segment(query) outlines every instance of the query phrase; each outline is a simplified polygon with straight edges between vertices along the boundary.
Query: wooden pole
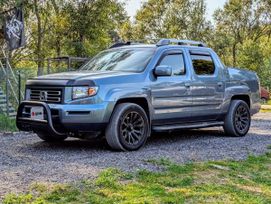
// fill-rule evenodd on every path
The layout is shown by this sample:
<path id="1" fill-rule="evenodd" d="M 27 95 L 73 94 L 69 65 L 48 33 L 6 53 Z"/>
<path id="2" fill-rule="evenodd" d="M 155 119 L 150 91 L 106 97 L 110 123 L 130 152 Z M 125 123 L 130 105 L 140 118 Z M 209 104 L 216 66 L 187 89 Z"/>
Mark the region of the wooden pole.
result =
<path id="1" fill-rule="evenodd" d="M 50 63 L 50 59 L 47 59 L 47 74 L 50 74 L 50 65 L 51 67 Z"/>
<path id="2" fill-rule="evenodd" d="M 68 71 L 70 71 L 71 67 L 71 61 L 69 56 L 68 58 Z"/>
<path id="3" fill-rule="evenodd" d="M 8 58 L 5 58 L 5 62 L 6 74 L 6 113 L 8 117 L 9 115 L 9 82 L 8 84 L 9 80 L 9 75 L 8 62 Z"/>
<path id="4" fill-rule="evenodd" d="M 17 105 L 20 105 L 21 101 L 21 71 L 18 71 L 18 98 L 19 104 Z"/>

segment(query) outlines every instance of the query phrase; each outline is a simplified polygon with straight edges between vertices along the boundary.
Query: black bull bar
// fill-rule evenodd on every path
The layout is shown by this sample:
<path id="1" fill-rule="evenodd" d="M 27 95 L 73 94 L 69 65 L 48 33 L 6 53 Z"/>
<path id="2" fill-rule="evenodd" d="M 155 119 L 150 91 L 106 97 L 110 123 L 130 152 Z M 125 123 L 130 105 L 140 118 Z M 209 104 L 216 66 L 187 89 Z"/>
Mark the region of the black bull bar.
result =
<path id="1" fill-rule="evenodd" d="M 45 130 L 57 135 L 61 136 L 65 134 L 58 131 L 54 128 L 52 118 L 51 111 L 48 105 L 49 104 L 43 103 L 45 102 L 31 101 L 22 101 L 18 108 L 16 119 L 16 125 L 19 130 L 26 131 L 32 131 Z M 35 106 L 40 106 L 44 108 L 44 114 L 46 117 L 47 118 L 42 120 L 34 119 L 29 118 L 31 117 L 26 117 L 23 115 L 23 111 L 26 106 L 34 107 Z"/>

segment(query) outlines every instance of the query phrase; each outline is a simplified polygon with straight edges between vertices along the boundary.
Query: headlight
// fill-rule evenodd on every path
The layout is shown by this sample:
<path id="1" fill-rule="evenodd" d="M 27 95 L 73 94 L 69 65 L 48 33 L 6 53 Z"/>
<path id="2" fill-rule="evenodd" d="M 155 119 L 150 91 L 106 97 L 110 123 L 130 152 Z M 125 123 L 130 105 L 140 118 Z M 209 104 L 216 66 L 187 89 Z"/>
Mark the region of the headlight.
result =
<path id="1" fill-rule="evenodd" d="M 96 95 L 97 91 L 98 91 L 98 87 L 73 87 L 72 95 L 72 99 L 84 98 L 87 97 Z"/>

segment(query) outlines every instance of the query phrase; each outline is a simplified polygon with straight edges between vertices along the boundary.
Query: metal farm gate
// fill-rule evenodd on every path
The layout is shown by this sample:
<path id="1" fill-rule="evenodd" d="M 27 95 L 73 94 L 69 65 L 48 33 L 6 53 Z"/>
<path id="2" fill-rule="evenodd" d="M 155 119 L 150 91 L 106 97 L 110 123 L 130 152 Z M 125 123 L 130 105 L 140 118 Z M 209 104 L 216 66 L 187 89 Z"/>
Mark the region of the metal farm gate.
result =
<path id="1" fill-rule="evenodd" d="M 6 57 L 4 51 L 3 53 L 5 57 L 4 58 L 0 58 L 0 114 L 3 114 L 13 118 L 16 117 L 16 110 L 19 103 L 20 103 L 21 97 L 24 94 L 21 92 L 20 83 L 20 79 L 17 78 L 15 74 L 10 65 L 8 58 Z"/>

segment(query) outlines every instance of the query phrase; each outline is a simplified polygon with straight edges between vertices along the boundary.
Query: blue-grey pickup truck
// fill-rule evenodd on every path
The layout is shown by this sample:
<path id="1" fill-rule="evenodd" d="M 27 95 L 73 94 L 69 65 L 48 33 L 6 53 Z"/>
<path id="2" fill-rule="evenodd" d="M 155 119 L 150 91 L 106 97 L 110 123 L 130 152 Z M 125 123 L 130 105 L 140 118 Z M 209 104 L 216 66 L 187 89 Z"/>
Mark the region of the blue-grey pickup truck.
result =
<path id="1" fill-rule="evenodd" d="M 250 129 L 251 115 L 259 112 L 260 104 L 259 79 L 255 73 L 247 70 L 225 67 L 215 52 L 203 43 L 189 40 L 161 39 L 157 44 L 117 43 L 109 49 L 102 52 L 81 67 L 79 71 L 47 75 L 27 80 L 25 100 L 19 106 L 17 116 L 17 127 L 24 131 L 34 131 L 43 140 L 50 142 L 57 142 L 62 141 L 68 137 L 87 138 L 105 137 L 110 147 L 115 150 L 128 151 L 136 150 L 143 146 L 149 136 L 155 131 L 168 131 L 191 128 L 201 128 L 215 126 L 223 126 L 226 136 L 245 136 Z"/>

